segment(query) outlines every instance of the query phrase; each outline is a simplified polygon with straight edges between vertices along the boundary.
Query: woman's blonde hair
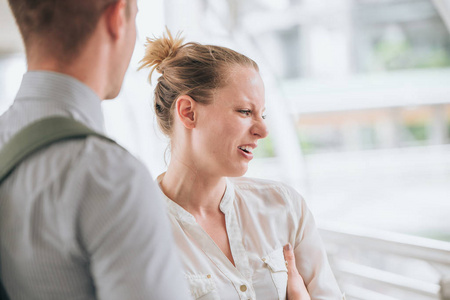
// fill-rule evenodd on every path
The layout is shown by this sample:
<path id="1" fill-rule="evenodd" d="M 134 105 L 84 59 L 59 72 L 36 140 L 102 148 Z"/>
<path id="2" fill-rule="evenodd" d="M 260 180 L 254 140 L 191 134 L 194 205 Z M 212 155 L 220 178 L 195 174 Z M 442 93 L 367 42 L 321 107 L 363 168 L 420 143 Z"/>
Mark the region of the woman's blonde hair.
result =
<path id="1" fill-rule="evenodd" d="M 159 126 L 164 134 L 171 136 L 173 120 L 173 107 L 177 98 L 182 95 L 188 95 L 197 102 L 204 104 L 210 104 L 215 90 L 225 85 L 227 77 L 231 68 L 237 66 L 252 67 L 259 72 L 258 65 L 251 59 L 237 52 L 225 47 L 210 45 L 204 45 L 192 42 L 183 44 L 183 40 L 178 33 L 174 38 L 168 29 L 166 34 L 159 38 L 147 38 L 145 55 L 141 62 L 140 68 L 151 68 L 149 82 L 154 70 L 161 74 L 158 80 L 154 93 L 154 106 Z"/>

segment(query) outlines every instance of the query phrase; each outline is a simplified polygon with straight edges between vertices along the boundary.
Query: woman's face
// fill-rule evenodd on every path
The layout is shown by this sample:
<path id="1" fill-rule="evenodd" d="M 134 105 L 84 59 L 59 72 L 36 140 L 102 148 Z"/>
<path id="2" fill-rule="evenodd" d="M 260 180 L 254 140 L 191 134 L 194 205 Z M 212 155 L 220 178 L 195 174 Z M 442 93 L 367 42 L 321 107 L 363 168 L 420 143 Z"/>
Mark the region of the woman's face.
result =
<path id="1" fill-rule="evenodd" d="M 196 165 L 199 170 L 212 176 L 220 176 L 235 177 L 244 175 L 248 168 L 248 164 L 253 157 L 252 151 L 257 147 L 258 140 L 267 136 L 268 132 L 264 119 L 265 101 L 264 85 L 259 74 L 253 67 L 233 67 L 225 86 L 217 90 L 212 105 L 197 105 L 197 122 L 193 134 L 193 151 L 196 161 Z"/>

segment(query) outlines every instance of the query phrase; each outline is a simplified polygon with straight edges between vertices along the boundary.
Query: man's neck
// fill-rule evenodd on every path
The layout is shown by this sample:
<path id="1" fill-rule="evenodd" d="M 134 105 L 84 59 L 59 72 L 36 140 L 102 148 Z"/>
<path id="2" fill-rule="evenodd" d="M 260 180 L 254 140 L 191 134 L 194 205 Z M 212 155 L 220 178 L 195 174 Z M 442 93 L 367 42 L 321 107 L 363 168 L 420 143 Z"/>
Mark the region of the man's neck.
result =
<path id="1" fill-rule="evenodd" d="M 77 57 L 69 61 L 65 61 L 48 54 L 48 52 L 37 49 L 33 49 L 27 52 L 28 71 L 49 71 L 64 74 L 73 77 L 91 88 L 101 100 L 105 99 L 108 79 L 108 68 L 103 66 L 107 65 L 104 58 L 101 58 L 102 54 L 97 48 L 95 52 L 90 50 L 88 45 Z"/>

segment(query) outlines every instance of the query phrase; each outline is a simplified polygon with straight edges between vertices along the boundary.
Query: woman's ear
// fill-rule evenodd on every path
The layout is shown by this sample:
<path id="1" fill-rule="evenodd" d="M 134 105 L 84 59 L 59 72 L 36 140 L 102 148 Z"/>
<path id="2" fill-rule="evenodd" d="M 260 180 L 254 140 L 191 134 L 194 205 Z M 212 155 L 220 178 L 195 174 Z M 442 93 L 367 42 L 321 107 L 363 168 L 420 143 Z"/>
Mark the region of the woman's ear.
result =
<path id="1" fill-rule="evenodd" d="M 196 114 L 195 110 L 196 108 L 196 104 L 197 104 L 194 99 L 187 95 L 182 95 L 177 98 L 176 103 L 176 116 L 187 129 L 191 129 L 195 128 L 196 120 Z"/>

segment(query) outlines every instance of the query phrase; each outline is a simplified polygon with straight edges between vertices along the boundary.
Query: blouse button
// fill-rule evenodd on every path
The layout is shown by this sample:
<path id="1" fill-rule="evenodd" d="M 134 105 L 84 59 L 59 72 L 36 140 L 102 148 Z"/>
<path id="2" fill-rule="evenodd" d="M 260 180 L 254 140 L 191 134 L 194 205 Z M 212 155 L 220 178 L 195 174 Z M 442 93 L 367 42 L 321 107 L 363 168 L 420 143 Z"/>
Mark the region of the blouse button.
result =
<path id="1" fill-rule="evenodd" d="M 240 288 L 241 291 L 244 292 L 248 289 L 247 288 L 246 285 L 241 285 Z"/>
<path id="2" fill-rule="evenodd" d="M 210 277 L 211 279 L 211 275 L 209 273 L 206 277 L 209 279 Z"/>
<path id="3" fill-rule="evenodd" d="M 266 258 L 262 258 L 262 261 L 265 262 L 266 262 Z"/>

